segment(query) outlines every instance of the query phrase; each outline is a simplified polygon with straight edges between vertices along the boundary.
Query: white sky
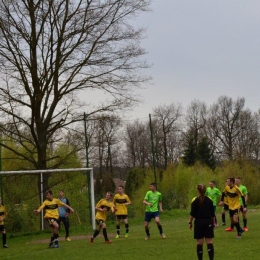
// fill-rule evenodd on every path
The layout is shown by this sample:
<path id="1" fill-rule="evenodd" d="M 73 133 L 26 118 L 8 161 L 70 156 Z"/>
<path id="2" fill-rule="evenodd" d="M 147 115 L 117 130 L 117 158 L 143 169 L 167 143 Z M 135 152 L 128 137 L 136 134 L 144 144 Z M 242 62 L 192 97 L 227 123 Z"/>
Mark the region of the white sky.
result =
<path id="1" fill-rule="evenodd" d="M 146 39 L 141 43 L 148 52 L 146 60 L 154 66 L 147 72 L 153 77 L 152 83 L 147 86 L 145 90 L 138 91 L 145 102 L 131 112 L 130 117 L 134 119 L 146 117 L 152 112 L 152 108 L 165 104 L 181 103 L 185 109 L 195 98 L 209 105 L 213 104 L 222 94 L 235 99 L 243 96 L 246 100 L 246 107 L 256 112 L 260 107 L 260 9 L 260 0 L 153 0 L 151 12 L 140 16 L 137 21 L 139 25 L 147 27 Z"/>

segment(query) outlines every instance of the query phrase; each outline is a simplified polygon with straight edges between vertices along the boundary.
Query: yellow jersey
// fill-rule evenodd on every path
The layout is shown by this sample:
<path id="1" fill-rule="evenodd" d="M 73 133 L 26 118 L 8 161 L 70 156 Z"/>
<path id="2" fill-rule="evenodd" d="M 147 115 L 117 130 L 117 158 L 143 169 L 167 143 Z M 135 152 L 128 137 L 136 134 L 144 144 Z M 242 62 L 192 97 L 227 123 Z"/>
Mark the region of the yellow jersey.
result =
<path id="1" fill-rule="evenodd" d="M 1 205 L 0 208 L 0 218 L 5 217 L 3 216 L 7 216 L 7 212 L 5 207 Z M 0 221 L 0 225 L 4 225 L 4 221 Z"/>
<path id="2" fill-rule="evenodd" d="M 117 209 L 116 213 L 114 214 L 119 215 L 127 215 L 128 213 L 127 209 L 127 205 L 124 204 L 127 203 L 131 203 L 130 199 L 129 199 L 128 195 L 127 195 L 123 193 L 122 195 L 118 194 L 115 194 L 113 201 L 113 202 L 115 205 Z"/>
<path id="3" fill-rule="evenodd" d="M 228 204 L 230 210 L 240 209 L 240 203 L 239 198 L 243 195 L 239 188 L 235 185 L 233 187 L 227 186 L 225 187 L 223 191 L 225 194 L 227 200 L 226 204 Z"/>
<path id="4" fill-rule="evenodd" d="M 97 211 L 95 217 L 96 220 L 101 220 L 105 221 L 107 217 L 109 211 L 114 212 L 114 206 L 113 202 L 109 201 L 105 199 L 102 199 L 97 203 L 96 208 L 103 208 L 101 209 L 105 208 L 108 210 L 106 211 Z"/>
<path id="5" fill-rule="evenodd" d="M 55 198 L 54 197 L 51 201 L 47 199 L 45 200 L 39 208 L 40 209 L 42 210 L 43 209 L 45 210 L 45 214 L 44 218 L 53 218 L 58 219 L 59 217 L 58 207 L 61 206 L 65 206 L 66 204 Z"/>

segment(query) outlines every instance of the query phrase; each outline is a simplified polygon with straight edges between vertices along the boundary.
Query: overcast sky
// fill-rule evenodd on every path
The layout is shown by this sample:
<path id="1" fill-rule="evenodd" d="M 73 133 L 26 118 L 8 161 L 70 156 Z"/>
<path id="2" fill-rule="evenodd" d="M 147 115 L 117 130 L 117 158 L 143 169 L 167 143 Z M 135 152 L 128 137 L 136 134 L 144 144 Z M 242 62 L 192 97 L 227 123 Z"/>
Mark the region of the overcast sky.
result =
<path id="1" fill-rule="evenodd" d="M 151 13 L 142 14 L 137 21 L 140 25 L 147 27 L 146 38 L 142 43 L 148 53 L 146 57 L 147 61 L 153 65 L 148 72 L 153 78 L 152 82 L 146 86 L 145 90 L 139 91 L 144 101 L 139 107 L 133 110 L 130 116 L 134 118 L 143 118 L 152 113 L 152 108 L 165 104 L 182 103 L 184 108 L 188 106 L 195 99 L 205 102 L 209 105 L 213 104 L 222 94 L 234 98 L 245 97 L 247 107 L 256 112 L 260 107 L 260 0 L 153 0 Z"/>

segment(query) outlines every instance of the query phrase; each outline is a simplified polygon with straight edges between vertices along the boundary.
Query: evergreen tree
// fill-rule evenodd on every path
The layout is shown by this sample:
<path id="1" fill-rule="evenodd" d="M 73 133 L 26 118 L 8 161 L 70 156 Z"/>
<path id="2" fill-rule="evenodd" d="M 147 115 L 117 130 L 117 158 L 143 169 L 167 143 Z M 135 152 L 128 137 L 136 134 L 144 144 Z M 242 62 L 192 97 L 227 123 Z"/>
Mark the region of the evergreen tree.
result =
<path id="1" fill-rule="evenodd" d="M 137 168 L 137 167 L 128 171 L 127 176 L 125 188 L 125 192 L 130 196 L 143 184 L 146 174 L 146 170 L 143 168 Z"/>
<path id="2" fill-rule="evenodd" d="M 194 140 L 193 136 L 191 132 L 187 135 L 186 143 L 184 145 L 185 149 L 184 147 L 183 163 L 188 166 L 191 166 L 195 164 L 197 156 L 196 151 L 196 147 L 195 138 Z"/>
<path id="3" fill-rule="evenodd" d="M 198 159 L 203 165 L 207 165 L 209 168 L 214 169 L 215 167 L 215 160 L 212 154 L 212 152 L 210 148 L 210 144 L 207 138 L 203 136 L 199 142 L 197 150 L 197 155 Z"/>

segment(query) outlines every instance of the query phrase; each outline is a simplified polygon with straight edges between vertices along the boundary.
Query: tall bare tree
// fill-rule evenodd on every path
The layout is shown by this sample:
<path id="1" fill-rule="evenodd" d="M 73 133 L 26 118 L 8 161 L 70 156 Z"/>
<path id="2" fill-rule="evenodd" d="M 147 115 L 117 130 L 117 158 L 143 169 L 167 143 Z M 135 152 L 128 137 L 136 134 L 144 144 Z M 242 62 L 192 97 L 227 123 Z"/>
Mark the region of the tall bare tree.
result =
<path id="1" fill-rule="evenodd" d="M 82 119 L 82 111 L 86 109 L 88 114 L 130 106 L 136 100 L 133 94 L 134 88 L 148 79 L 141 71 L 149 66 L 141 59 L 145 52 L 139 45 L 144 32 L 143 28 L 134 28 L 130 22 L 133 17 L 149 9 L 150 0 L 8 0 L 0 2 L 0 75 L 2 79 L 0 86 L 0 130 L 5 136 L 10 137 L 24 147 L 27 154 L 16 154 L 31 163 L 35 169 L 47 169 L 47 161 L 51 168 L 52 158 L 46 153 L 49 142 L 55 142 L 55 132 Z M 89 90 L 99 90 L 108 95 L 108 102 L 97 107 L 90 106 L 84 107 L 86 103 L 78 99 Z M 9 149 L 7 143 L 2 142 L 1 145 Z"/>

